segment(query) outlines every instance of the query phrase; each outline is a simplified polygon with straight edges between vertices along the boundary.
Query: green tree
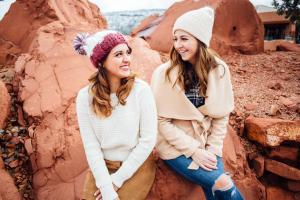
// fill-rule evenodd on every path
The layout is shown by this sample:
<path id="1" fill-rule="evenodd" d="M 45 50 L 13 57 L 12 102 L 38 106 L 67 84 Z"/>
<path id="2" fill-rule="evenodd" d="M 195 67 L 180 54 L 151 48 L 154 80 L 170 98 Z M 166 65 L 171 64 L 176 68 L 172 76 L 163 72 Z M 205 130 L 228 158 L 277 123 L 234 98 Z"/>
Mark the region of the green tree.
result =
<path id="1" fill-rule="evenodd" d="M 277 9 L 277 13 L 280 15 L 282 15 L 286 16 L 284 17 L 289 19 L 289 21 L 293 22 L 298 21 L 299 23 L 300 19 L 300 0 L 283 0 L 277 1 L 279 0 L 273 0 L 272 5 Z"/>

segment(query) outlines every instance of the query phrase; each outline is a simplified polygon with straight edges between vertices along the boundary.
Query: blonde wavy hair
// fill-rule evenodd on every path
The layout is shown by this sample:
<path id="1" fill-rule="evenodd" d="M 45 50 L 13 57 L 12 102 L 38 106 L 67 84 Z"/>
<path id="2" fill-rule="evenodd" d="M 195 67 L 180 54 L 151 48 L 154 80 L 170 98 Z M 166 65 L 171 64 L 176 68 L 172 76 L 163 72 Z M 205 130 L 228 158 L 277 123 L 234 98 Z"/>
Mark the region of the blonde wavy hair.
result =
<path id="1" fill-rule="evenodd" d="M 110 116 L 112 112 L 113 108 L 111 104 L 110 93 L 111 93 L 108 79 L 106 69 L 103 67 L 99 67 L 98 71 L 92 75 L 89 79 L 89 81 L 91 85 L 89 89 L 89 91 L 92 96 L 92 109 L 97 116 L 105 118 Z M 135 77 L 134 73 L 128 77 L 121 79 L 121 84 L 116 93 L 118 100 L 121 105 L 125 105 L 126 103 L 126 98 L 128 97 L 131 90 L 133 86 L 135 78 Z"/>
<path id="2" fill-rule="evenodd" d="M 178 75 L 174 85 L 178 82 L 181 87 L 185 90 L 191 88 L 196 78 L 199 84 L 199 94 L 206 97 L 207 84 L 208 80 L 208 74 L 210 70 L 216 68 L 218 64 L 216 61 L 215 56 L 219 56 L 212 50 L 207 48 L 205 44 L 198 40 L 198 47 L 196 53 L 196 57 L 197 57 L 195 66 L 186 61 L 183 61 L 179 53 L 175 50 L 174 45 L 170 52 L 170 58 L 171 66 L 167 69 L 166 73 L 166 77 L 170 82 L 170 73 L 174 68 L 179 67 Z"/>

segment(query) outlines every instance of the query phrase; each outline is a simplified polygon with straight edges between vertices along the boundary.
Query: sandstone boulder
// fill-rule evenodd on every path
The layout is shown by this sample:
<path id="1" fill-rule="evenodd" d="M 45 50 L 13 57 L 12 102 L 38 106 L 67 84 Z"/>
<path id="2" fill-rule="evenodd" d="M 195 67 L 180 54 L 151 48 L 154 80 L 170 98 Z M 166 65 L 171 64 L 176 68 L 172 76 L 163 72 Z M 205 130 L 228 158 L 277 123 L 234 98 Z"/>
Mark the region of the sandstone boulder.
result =
<path id="1" fill-rule="evenodd" d="M 11 103 L 10 100 L 11 99 L 6 88 L 4 83 L 1 80 L 0 82 L 0 111 L 1 109 L 0 116 L 0 129 L 4 129 L 5 127 L 6 121 L 8 116 L 10 112 Z"/>
<path id="2" fill-rule="evenodd" d="M 280 199 L 285 200 L 298 200 L 299 198 L 298 199 L 295 193 L 284 190 L 278 187 L 269 186 L 271 187 L 267 187 L 266 192 L 267 192 L 267 196 L 266 200 L 282 200 Z"/>
<path id="3" fill-rule="evenodd" d="M 271 158 L 273 158 L 285 161 L 288 160 L 292 161 L 297 162 L 299 152 L 300 152 L 299 148 L 295 147 L 283 146 L 279 146 L 270 150 L 269 154 L 267 155 Z"/>
<path id="4" fill-rule="evenodd" d="M 270 41 L 264 41 L 264 51 L 285 51 L 300 52 L 300 49 L 299 45 L 296 44 L 285 40 L 272 40 Z"/>
<path id="5" fill-rule="evenodd" d="M 0 191 L 0 199 L 3 200 L 21 200 L 21 198 L 20 194 L 19 194 L 17 189 L 12 178 L 4 169 L 0 169 L 0 186 L 1 184 Z"/>
<path id="6" fill-rule="evenodd" d="M 215 50 L 222 55 L 234 52 L 239 52 L 249 54 L 254 54 L 263 51 L 263 25 L 252 4 L 247 0 L 213 0 L 205 1 L 188 0 L 175 3 L 169 8 L 159 20 L 155 17 L 152 22 L 149 19 L 144 21 L 143 24 L 134 29 L 132 33 L 134 35 L 145 38 L 148 43 L 150 44 L 151 48 L 163 52 L 168 52 L 172 45 L 172 27 L 175 21 L 179 16 L 188 11 L 200 8 L 208 4 L 215 9 L 215 22 L 213 30 L 213 35 L 211 43 L 211 48 Z M 247 19 L 251 18 L 251 20 Z"/>
<path id="7" fill-rule="evenodd" d="M 134 72 L 137 73 L 138 77 L 142 78 L 150 83 L 152 73 L 156 67 L 163 63 L 162 62 L 160 56 L 160 54 L 156 51 L 151 49 L 148 43 L 143 40 L 144 39 L 138 38 L 129 38 L 129 43 L 133 50 L 132 52 L 132 56 L 133 60 L 132 59 L 131 65 Z"/>
<path id="8" fill-rule="evenodd" d="M 292 167 L 281 162 L 275 161 L 276 160 L 266 159 L 265 162 L 265 169 L 270 172 L 271 172 L 280 176 L 291 180 L 300 181 L 300 170 L 294 167 Z"/>
<path id="9" fill-rule="evenodd" d="M 11 42 L 19 48 L 23 54 L 17 60 L 15 67 L 20 84 L 18 89 L 19 93 L 19 98 L 23 103 L 23 109 L 30 120 L 29 134 L 30 138 L 26 139 L 25 147 L 30 157 L 33 173 L 33 186 L 36 199 L 80 199 L 83 178 L 88 167 L 86 161 L 77 125 L 74 100 L 78 90 L 86 84 L 88 78 L 94 70 L 87 57 L 76 55 L 72 47 L 72 41 L 78 32 L 93 32 L 106 27 L 106 21 L 101 15 L 97 6 L 85 0 L 81 1 L 50 1 L 46 0 L 36 1 L 17 0 L 11 7 L 9 11 L 0 23 L 0 39 Z M 16 22 L 20 26 L 15 26 Z"/>
<path id="10" fill-rule="evenodd" d="M 85 0 L 81 1 L 74 1 L 70 0 L 62 1 L 56 1 L 42 0 L 38 1 L 32 0 L 18 0 L 12 4 L 9 11 L 0 22 L 0 64 L 13 63 L 21 53 L 28 52 L 32 47 L 32 41 L 35 37 L 38 29 L 54 21 L 58 21 L 65 25 L 70 26 L 76 25 L 78 31 L 88 25 L 92 30 L 96 30 L 99 27 L 107 27 L 106 21 L 99 11 L 99 9 L 96 5 L 89 3 Z"/>
<path id="11" fill-rule="evenodd" d="M 300 140 L 300 121 L 293 121 L 277 119 L 260 118 L 250 117 L 246 119 L 245 124 L 248 139 L 259 143 L 265 146 L 276 146 L 280 145 L 283 141 L 287 141 L 287 140 L 299 142 Z"/>

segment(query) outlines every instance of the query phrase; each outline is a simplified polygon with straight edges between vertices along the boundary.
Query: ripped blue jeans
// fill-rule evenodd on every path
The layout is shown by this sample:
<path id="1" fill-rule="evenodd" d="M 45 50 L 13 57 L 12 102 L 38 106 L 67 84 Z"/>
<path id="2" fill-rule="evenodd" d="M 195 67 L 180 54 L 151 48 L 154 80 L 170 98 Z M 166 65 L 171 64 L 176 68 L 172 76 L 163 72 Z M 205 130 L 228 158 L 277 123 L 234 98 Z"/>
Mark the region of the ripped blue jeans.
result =
<path id="1" fill-rule="evenodd" d="M 221 158 L 217 156 L 217 165 L 218 169 L 211 171 L 206 171 L 200 167 L 196 170 L 188 169 L 188 167 L 192 161 L 192 158 L 187 158 L 183 155 L 173 159 L 163 161 L 175 171 L 190 181 L 198 185 L 202 186 L 207 200 L 244 200 L 241 194 L 232 181 L 230 177 L 227 176 L 224 171 L 223 162 Z M 227 181 L 226 186 L 220 188 L 216 188 L 215 184 L 220 177 L 226 175 Z"/>

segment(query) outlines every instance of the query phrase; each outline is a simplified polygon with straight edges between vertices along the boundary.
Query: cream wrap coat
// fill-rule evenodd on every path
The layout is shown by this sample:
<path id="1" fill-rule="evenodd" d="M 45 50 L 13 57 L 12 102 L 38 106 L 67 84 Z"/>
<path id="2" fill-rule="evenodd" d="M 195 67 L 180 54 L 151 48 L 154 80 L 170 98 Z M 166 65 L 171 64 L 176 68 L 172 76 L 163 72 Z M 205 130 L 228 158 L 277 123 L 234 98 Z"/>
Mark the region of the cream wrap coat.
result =
<path id="1" fill-rule="evenodd" d="M 152 76 L 151 86 L 153 91 L 157 106 L 158 116 L 158 140 L 156 146 L 158 153 L 162 159 L 173 159 L 181 155 L 189 157 L 194 153 L 197 148 L 205 149 L 221 157 L 222 155 L 223 141 L 226 134 L 229 115 L 234 108 L 234 100 L 229 70 L 227 65 L 220 59 L 216 57 L 218 66 L 210 71 L 208 75 L 208 83 L 205 104 L 197 109 L 189 100 L 185 95 L 184 90 L 177 84 L 174 85 L 178 72 L 178 68 L 173 69 L 170 74 L 171 82 L 166 79 L 165 74 L 166 70 L 170 67 L 170 61 L 159 66 L 154 72 Z"/>

